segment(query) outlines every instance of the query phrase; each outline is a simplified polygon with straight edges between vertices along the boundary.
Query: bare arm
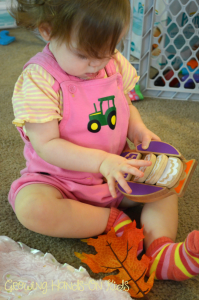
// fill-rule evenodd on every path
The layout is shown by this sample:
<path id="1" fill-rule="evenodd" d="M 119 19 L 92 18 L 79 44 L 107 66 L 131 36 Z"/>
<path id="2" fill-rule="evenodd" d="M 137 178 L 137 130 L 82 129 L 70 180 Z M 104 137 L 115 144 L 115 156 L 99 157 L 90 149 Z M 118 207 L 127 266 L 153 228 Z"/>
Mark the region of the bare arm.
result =
<path id="1" fill-rule="evenodd" d="M 115 184 L 116 179 L 127 193 L 131 193 L 131 190 L 123 176 L 126 172 L 136 176 L 142 177 L 144 173 L 137 169 L 141 166 L 147 166 L 151 163 L 143 160 L 128 160 L 118 155 L 108 153 L 101 150 L 88 148 L 77 145 L 60 138 L 59 129 L 57 119 L 49 122 L 40 124 L 36 123 L 26 123 L 25 126 L 28 136 L 33 147 L 36 152 L 42 159 L 51 164 L 65 169 L 84 172 L 96 173 L 100 172 L 107 180 L 110 192 L 112 197 L 116 197 Z"/>
<path id="2" fill-rule="evenodd" d="M 127 137 L 128 137 L 130 141 L 132 141 L 135 145 L 136 146 L 141 143 L 142 143 L 142 147 L 145 149 L 147 149 L 149 145 L 151 140 L 155 140 L 160 141 L 160 138 L 146 127 L 136 107 L 132 105 L 131 101 L 127 93 L 125 96 L 129 105 L 130 111 L 130 115 L 128 131 Z"/>
<path id="3" fill-rule="evenodd" d="M 59 129 L 57 120 L 52 121 L 40 124 L 38 123 L 30 123 L 26 122 L 25 127 L 29 138 L 34 149 L 39 156 L 44 160 L 49 163 L 58 167 L 70 170 L 88 172 L 97 173 L 103 160 L 105 159 L 108 154 L 105 151 L 82 147 L 60 138 Z"/>

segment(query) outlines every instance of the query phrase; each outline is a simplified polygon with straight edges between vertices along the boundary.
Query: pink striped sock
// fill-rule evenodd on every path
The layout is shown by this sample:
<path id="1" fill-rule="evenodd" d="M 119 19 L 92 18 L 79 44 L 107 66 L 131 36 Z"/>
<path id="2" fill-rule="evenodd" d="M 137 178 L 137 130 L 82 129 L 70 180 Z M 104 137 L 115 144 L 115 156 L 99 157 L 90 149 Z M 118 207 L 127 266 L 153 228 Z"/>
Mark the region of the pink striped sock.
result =
<path id="1" fill-rule="evenodd" d="M 113 227 L 116 233 L 116 236 L 120 237 L 121 236 L 122 236 L 125 227 L 133 221 L 123 212 L 113 207 L 112 206 L 110 213 L 109 218 L 105 232 L 106 234 L 109 230 L 110 232 L 111 227 Z M 139 242 L 138 250 L 137 255 L 138 255 L 142 252 L 143 248 L 143 240 Z"/>
<path id="2" fill-rule="evenodd" d="M 155 271 L 155 279 L 164 280 L 169 280 L 182 281 L 192 277 L 199 274 L 199 231 L 194 230 L 187 237 L 184 243 L 174 243 L 171 239 L 164 237 L 160 238 L 156 240 L 151 244 L 147 250 L 146 255 L 152 258 L 149 267 L 148 272 L 148 276 Z"/>

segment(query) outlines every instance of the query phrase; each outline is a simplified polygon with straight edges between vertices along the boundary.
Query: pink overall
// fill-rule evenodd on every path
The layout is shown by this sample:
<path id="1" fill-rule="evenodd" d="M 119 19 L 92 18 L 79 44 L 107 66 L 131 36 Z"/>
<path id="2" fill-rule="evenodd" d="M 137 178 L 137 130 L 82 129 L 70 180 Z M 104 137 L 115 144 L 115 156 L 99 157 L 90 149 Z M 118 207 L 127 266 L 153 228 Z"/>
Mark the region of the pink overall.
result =
<path id="1" fill-rule="evenodd" d="M 69 75 L 63 71 L 57 63 L 47 44 L 43 51 L 34 56 L 24 67 L 24 68 L 33 63 L 41 66 L 54 77 L 55 81 L 53 88 L 56 92 L 61 88 L 63 95 L 63 118 L 59 124 L 60 138 L 61 138 L 84 147 L 103 150 L 111 153 L 120 155 L 126 145 L 126 140 L 129 118 L 129 107 L 123 92 L 122 76 L 116 72 L 113 59 L 111 59 L 105 68 L 99 72 L 97 78 L 90 80 L 85 80 Z M 55 187 L 60 191 L 64 198 L 72 199 L 96 206 L 107 207 L 118 207 L 123 197 L 118 191 L 117 198 L 113 199 L 110 194 L 107 183 L 104 182 L 102 174 L 98 173 L 90 173 L 73 171 L 60 168 L 50 164 L 40 158 L 34 150 L 28 138 L 25 134 L 22 128 L 17 127 L 25 144 L 24 150 L 24 154 L 26 161 L 26 168 L 21 171 L 21 177 L 13 182 L 9 194 L 9 202 L 15 210 L 15 198 L 20 189 L 29 184 L 40 183 L 48 184 Z M 109 77 L 104 78 L 105 70 Z"/>

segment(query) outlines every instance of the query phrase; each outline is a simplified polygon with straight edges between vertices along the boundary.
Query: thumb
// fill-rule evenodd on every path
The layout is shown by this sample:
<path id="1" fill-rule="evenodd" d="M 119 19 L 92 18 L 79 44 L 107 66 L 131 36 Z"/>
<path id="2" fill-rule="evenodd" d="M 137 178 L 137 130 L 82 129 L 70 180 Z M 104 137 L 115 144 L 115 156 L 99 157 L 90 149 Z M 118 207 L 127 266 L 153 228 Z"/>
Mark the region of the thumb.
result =
<path id="1" fill-rule="evenodd" d="M 142 143 L 142 147 L 143 149 L 147 149 L 149 146 L 151 141 L 151 137 L 148 135 L 146 135 L 143 139 Z"/>

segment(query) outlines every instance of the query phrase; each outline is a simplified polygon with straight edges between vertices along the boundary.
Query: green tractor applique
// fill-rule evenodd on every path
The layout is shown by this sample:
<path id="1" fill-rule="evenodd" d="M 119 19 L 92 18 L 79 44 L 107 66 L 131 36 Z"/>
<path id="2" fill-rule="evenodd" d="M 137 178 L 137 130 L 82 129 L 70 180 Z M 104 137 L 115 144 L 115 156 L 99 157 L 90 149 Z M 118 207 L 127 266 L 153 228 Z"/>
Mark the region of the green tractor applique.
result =
<path id="1" fill-rule="evenodd" d="M 101 127 L 101 126 L 108 125 L 113 131 L 116 125 L 116 109 L 114 101 L 115 96 L 109 96 L 107 97 L 99 98 L 98 101 L 100 101 L 100 111 L 97 111 L 95 103 L 94 102 L 95 113 L 90 114 L 89 116 L 89 120 L 88 127 L 87 127 L 89 131 L 95 133 L 100 131 Z M 104 101 L 108 101 L 108 108 L 104 113 L 102 107 Z"/>

